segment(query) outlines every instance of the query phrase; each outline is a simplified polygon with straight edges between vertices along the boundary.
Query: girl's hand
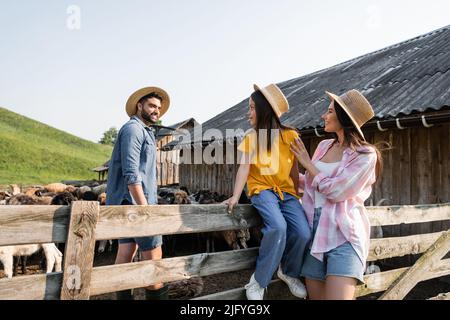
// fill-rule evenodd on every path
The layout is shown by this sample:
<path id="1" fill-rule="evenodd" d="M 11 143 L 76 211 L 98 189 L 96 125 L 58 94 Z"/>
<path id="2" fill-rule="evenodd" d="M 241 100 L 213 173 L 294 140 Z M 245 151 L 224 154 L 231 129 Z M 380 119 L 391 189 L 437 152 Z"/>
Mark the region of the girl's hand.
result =
<path id="1" fill-rule="evenodd" d="M 307 150 L 306 149 L 303 142 L 300 138 L 296 138 L 293 143 L 291 143 L 290 149 L 302 166 L 306 169 L 307 169 L 308 165 L 311 164 L 311 160 Z"/>
<path id="2" fill-rule="evenodd" d="M 226 204 L 228 206 L 227 211 L 230 215 L 232 213 L 233 209 L 238 203 L 238 199 L 232 197 L 222 202 L 222 204 Z"/>

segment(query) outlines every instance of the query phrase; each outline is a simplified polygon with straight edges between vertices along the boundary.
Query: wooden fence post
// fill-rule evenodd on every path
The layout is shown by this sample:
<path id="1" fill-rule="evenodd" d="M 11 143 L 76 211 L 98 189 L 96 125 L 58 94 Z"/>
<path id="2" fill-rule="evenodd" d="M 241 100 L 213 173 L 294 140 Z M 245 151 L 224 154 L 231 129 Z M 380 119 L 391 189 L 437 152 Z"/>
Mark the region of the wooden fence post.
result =
<path id="1" fill-rule="evenodd" d="M 72 207 L 68 235 L 65 250 L 65 257 L 63 278 L 61 292 L 61 300 L 88 300 L 90 296 L 90 290 L 91 274 L 93 266 L 95 243 L 95 230 L 97 222 L 99 218 L 99 202 L 93 202 L 77 201 L 72 203 Z"/>
<path id="2" fill-rule="evenodd" d="M 450 250 L 450 228 L 440 236 L 432 246 L 417 260 L 415 264 L 401 275 L 399 277 L 379 299 L 382 300 L 400 300 L 404 298 L 416 284 L 426 278 L 427 271 L 434 265 L 440 261 Z"/>

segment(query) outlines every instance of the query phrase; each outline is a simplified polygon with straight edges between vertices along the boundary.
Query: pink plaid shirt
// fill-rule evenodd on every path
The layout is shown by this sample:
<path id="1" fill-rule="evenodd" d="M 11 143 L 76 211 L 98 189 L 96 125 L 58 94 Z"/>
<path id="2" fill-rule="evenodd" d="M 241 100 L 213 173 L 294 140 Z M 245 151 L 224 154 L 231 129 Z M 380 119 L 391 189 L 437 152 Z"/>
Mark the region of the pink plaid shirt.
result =
<path id="1" fill-rule="evenodd" d="M 370 236 L 370 225 L 366 210 L 363 203 L 371 195 L 372 185 L 376 179 L 375 170 L 377 158 L 375 150 L 371 147 L 361 147 L 356 150 L 370 153 L 359 153 L 348 148 L 344 150 L 342 160 L 330 176 L 320 172 L 313 179 L 307 171 L 305 175 L 301 174 L 299 187 L 304 190 L 304 195 L 301 200 L 309 223 L 312 229 L 314 213 L 314 203 L 315 189 L 327 197 L 326 201 L 322 208 L 321 217 L 311 247 L 311 254 L 319 260 L 323 261 L 323 254 L 339 246 L 347 241 L 351 243 L 363 263 L 365 263 L 368 255 Z M 312 158 L 313 163 L 320 160 L 333 144 L 334 139 L 328 139 L 320 142 Z"/>

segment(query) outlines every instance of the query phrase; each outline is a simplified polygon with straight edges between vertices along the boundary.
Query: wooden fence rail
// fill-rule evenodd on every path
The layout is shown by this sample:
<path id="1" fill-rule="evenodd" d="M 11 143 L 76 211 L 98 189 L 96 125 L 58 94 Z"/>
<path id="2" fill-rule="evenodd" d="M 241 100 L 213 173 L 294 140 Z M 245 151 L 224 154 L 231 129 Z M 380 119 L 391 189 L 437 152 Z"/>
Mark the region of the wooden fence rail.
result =
<path id="1" fill-rule="evenodd" d="M 120 290 L 144 287 L 155 283 L 176 281 L 196 276 L 203 276 L 252 268 L 256 260 L 258 248 L 188 256 L 93 268 L 94 241 L 98 240 L 166 234 L 194 233 L 225 230 L 234 230 L 261 225 L 261 220 L 255 210 L 249 205 L 238 205 L 232 215 L 226 213 L 225 205 L 118 206 L 99 207 L 97 202 L 74 202 L 71 208 L 54 206 L 0 206 L 0 246 L 36 243 L 66 242 L 64 272 L 17 277 L 10 279 L 0 279 L 0 299 L 87 299 L 91 296 Z M 368 261 L 372 261 L 411 254 L 425 253 L 420 265 L 377 273 L 365 276 L 366 284 L 357 288 L 357 296 L 384 291 L 392 297 L 402 298 L 417 282 L 450 274 L 450 259 L 440 260 L 448 250 L 448 231 L 437 233 L 390 238 L 372 239 Z M 384 226 L 407 223 L 417 223 L 450 220 L 450 204 L 436 204 L 436 205 L 368 207 L 369 216 L 372 226 Z M 244 288 L 203 297 L 205 299 L 244 298 Z M 270 286 L 270 291 L 280 292 L 279 297 L 288 297 L 287 290 L 283 283 L 275 280 Z M 400 280 L 412 278 L 406 274 L 415 274 L 415 281 Z M 389 292 L 402 292 L 393 296 Z M 399 282 L 402 289 L 396 288 Z"/>

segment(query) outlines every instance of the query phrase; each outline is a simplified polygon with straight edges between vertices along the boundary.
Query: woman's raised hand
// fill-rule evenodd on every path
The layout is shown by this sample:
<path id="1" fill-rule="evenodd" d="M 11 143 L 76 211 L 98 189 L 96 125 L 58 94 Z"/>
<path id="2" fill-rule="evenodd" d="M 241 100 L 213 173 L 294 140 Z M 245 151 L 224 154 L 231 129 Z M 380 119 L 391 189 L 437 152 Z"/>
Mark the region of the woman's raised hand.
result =
<path id="1" fill-rule="evenodd" d="M 302 166 L 306 168 L 311 161 L 310 157 L 307 150 L 306 149 L 303 142 L 300 137 L 293 140 L 295 141 L 291 143 L 290 149 Z"/>

